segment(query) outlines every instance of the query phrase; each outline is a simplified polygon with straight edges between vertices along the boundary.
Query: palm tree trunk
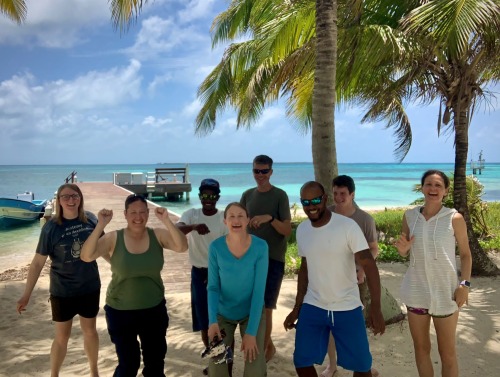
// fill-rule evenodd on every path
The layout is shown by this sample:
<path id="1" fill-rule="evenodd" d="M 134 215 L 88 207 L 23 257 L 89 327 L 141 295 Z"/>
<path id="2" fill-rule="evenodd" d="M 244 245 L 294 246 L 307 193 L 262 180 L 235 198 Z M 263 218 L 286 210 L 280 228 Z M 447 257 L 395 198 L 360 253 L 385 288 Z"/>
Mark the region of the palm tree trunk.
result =
<path id="1" fill-rule="evenodd" d="M 334 112 L 335 105 L 337 46 L 337 0 L 316 0 L 316 59 L 315 74 L 312 104 L 312 151 L 315 179 L 323 185 L 329 195 L 329 202 L 331 202 L 331 180 L 338 175 L 338 170 L 335 143 Z"/>
<path id="2" fill-rule="evenodd" d="M 462 110 L 459 114 L 455 113 L 454 119 L 455 135 L 455 159 L 454 182 L 454 191 L 453 196 L 455 209 L 462 214 L 466 222 L 470 248 L 472 256 L 472 274 L 485 276 L 498 275 L 500 271 L 497 266 L 493 263 L 487 255 L 482 249 L 475 234 L 474 234 L 468 207 L 467 202 L 466 177 L 466 172 L 468 149 L 468 119 L 466 110 Z"/>

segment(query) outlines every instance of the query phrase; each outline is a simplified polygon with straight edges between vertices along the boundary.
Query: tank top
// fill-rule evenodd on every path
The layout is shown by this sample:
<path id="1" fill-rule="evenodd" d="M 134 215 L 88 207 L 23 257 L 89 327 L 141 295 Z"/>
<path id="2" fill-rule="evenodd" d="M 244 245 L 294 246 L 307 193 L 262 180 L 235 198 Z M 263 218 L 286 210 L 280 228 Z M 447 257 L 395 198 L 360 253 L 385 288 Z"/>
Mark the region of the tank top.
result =
<path id="1" fill-rule="evenodd" d="M 153 229 L 147 228 L 149 239 L 149 247 L 144 253 L 136 254 L 130 253 L 126 248 L 124 237 L 124 229 L 118 230 L 115 248 L 110 262 L 111 264 L 112 278 L 107 290 L 106 304 L 111 307 L 118 310 L 133 310 L 150 308 L 158 305 L 164 298 L 164 287 L 161 273 L 164 263 L 163 249 L 156 237 Z"/>

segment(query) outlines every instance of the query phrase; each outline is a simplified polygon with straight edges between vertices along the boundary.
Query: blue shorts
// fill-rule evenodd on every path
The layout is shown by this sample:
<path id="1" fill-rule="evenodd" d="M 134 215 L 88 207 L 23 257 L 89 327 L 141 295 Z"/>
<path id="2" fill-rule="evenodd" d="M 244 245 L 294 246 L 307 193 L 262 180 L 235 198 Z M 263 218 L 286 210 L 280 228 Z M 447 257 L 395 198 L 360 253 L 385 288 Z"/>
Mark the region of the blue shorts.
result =
<path id="1" fill-rule="evenodd" d="M 366 372 L 370 370 L 372 365 L 372 359 L 369 347 L 362 307 L 347 311 L 328 311 L 309 304 L 302 304 L 296 328 L 295 349 L 293 358 L 295 367 L 300 368 L 312 366 L 316 364 L 322 364 L 327 352 L 330 332 L 334 335 L 337 352 L 338 365 L 345 369 L 357 372 Z"/>
<path id="2" fill-rule="evenodd" d="M 278 298 L 281 286 L 284 275 L 284 271 L 285 263 L 277 260 L 269 259 L 268 271 L 266 283 L 264 300 L 266 309 L 276 309 L 277 305 Z"/>
<path id="3" fill-rule="evenodd" d="M 209 321 L 208 316 L 207 286 L 208 280 L 208 269 L 195 267 L 193 266 L 191 270 L 191 299 L 192 323 L 193 331 L 207 330 Z"/>

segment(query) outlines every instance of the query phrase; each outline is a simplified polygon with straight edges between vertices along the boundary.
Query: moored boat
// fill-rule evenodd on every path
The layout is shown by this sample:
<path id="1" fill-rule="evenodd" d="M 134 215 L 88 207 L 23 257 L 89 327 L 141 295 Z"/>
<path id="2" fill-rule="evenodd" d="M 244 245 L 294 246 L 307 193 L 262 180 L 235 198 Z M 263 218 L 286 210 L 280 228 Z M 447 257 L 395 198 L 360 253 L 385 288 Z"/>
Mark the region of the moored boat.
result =
<path id="1" fill-rule="evenodd" d="M 7 198 L 0 198 L 0 228 L 5 228 L 17 226 L 33 222 L 44 216 L 43 215 L 49 200 L 34 200 L 34 194 L 30 192 L 22 193 L 17 195 L 17 199 Z"/>

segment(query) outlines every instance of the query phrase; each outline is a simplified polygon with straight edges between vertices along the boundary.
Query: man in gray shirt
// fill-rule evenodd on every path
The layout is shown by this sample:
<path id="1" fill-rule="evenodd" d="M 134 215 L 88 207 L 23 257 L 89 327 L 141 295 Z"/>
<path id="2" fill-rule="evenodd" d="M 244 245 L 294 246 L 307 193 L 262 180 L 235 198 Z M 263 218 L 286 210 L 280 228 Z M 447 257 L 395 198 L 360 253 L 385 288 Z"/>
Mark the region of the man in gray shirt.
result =
<path id="1" fill-rule="evenodd" d="M 244 192 L 239 202 L 246 207 L 250 217 L 249 232 L 265 240 L 269 248 L 269 265 L 266 285 L 265 298 L 266 324 L 265 355 L 267 362 L 271 359 L 276 351 L 271 338 L 272 326 L 272 314 L 276 306 L 282 281 L 284 275 L 285 257 L 287 246 L 287 238 L 291 233 L 291 217 L 289 201 L 286 192 L 270 184 L 270 178 L 273 172 L 272 166 L 273 161 L 269 156 L 259 155 L 253 159 L 253 173 L 257 186 Z"/>

